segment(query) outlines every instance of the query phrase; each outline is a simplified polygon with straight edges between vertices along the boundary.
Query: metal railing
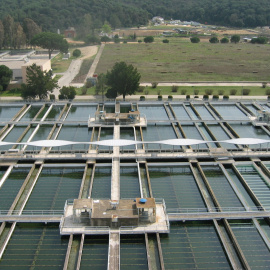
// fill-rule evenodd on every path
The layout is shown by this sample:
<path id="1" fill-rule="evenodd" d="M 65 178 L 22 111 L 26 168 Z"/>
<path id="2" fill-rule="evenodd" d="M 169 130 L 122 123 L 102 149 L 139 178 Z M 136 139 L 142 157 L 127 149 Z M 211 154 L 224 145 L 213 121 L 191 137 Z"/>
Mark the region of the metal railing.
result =
<path id="1" fill-rule="evenodd" d="M 62 210 L 22 210 L 24 211 L 18 210 L 0 210 L 0 216 L 59 216 L 64 214 L 64 211 Z"/>
<path id="2" fill-rule="evenodd" d="M 258 211 L 270 212 L 270 205 L 269 207 L 265 207 L 256 206 L 252 207 L 246 207 L 248 208 L 242 207 L 217 207 L 212 207 L 208 209 L 206 208 L 167 208 L 167 213 L 168 215 L 179 214 L 197 214 L 204 213 L 209 212 L 207 213 L 226 212 L 232 212 L 230 213 L 237 212 L 260 212 Z"/>

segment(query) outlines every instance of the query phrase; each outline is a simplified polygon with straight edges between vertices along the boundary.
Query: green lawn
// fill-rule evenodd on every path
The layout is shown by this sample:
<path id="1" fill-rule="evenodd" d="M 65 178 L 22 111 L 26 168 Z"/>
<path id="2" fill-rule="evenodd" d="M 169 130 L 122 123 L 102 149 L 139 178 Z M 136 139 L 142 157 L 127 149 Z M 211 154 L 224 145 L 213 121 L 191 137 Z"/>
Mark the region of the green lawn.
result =
<path id="1" fill-rule="evenodd" d="M 231 89 L 233 89 L 237 90 L 236 95 L 241 96 L 242 94 L 243 89 L 250 89 L 250 93 L 249 96 L 262 96 L 266 95 L 266 90 L 267 88 L 270 92 L 270 88 L 254 87 L 230 87 L 226 86 L 208 87 L 203 86 L 193 87 L 188 87 L 180 86 L 177 91 L 178 92 L 172 92 L 172 91 L 171 87 L 166 86 L 162 86 L 162 87 L 157 86 L 157 88 L 148 87 L 143 90 L 143 92 L 136 92 L 135 95 L 158 95 L 160 94 L 165 96 L 168 95 L 195 95 L 194 90 L 199 90 L 199 94 L 197 95 L 204 95 L 206 89 L 212 89 L 213 91 L 212 95 L 231 95 L 230 93 Z M 87 94 L 85 95 L 95 95 L 95 87 L 92 87 L 87 89 Z M 77 88 L 77 95 L 82 95 L 82 93 L 81 88 Z M 185 89 L 186 93 L 181 92 Z M 148 91 L 148 94 L 145 92 Z"/>
<path id="2" fill-rule="evenodd" d="M 195 45 L 186 39 L 176 38 L 170 38 L 170 43 L 166 44 L 161 43 L 163 38 L 157 38 L 155 43 L 149 44 L 129 43 L 131 44 L 106 44 L 106 45 L 97 68 L 97 73 L 105 72 L 113 66 L 115 62 L 124 61 L 135 66 L 141 74 L 141 82 L 151 82 L 155 81 L 160 82 L 189 81 L 270 81 L 269 62 L 267 55 L 269 55 L 270 49 L 270 45 L 256 45 L 247 43 L 231 44 L 212 44 L 208 42 L 202 42 Z"/>

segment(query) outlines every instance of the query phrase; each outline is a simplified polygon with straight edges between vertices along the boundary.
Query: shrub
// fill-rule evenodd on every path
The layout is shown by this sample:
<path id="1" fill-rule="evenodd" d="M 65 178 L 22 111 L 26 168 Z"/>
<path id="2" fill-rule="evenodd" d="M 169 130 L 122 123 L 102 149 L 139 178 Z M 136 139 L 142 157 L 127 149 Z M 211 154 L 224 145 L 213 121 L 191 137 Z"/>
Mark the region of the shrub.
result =
<path id="1" fill-rule="evenodd" d="M 266 89 L 265 92 L 266 95 L 270 95 L 270 89 Z"/>
<path id="2" fill-rule="evenodd" d="M 150 43 L 154 42 L 154 37 L 152 36 L 148 36 L 144 38 L 144 42 L 146 43 Z"/>
<path id="3" fill-rule="evenodd" d="M 123 40 L 123 43 L 126 44 L 127 44 L 128 41 L 127 40 Z"/>
<path id="4" fill-rule="evenodd" d="M 93 85 L 92 81 L 91 80 L 87 80 L 85 83 L 85 87 L 87 88 L 91 88 Z"/>
<path id="5" fill-rule="evenodd" d="M 213 38 L 212 36 L 209 40 L 210 43 L 219 43 L 219 39 L 215 36 Z"/>
<path id="6" fill-rule="evenodd" d="M 58 96 L 59 100 L 63 100 L 65 98 L 63 94 L 61 94 Z"/>
<path id="7" fill-rule="evenodd" d="M 250 89 L 243 89 L 243 95 L 249 95 L 250 91 Z"/>
<path id="8" fill-rule="evenodd" d="M 213 95 L 213 100 L 218 100 L 219 98 L 219 96 L 217 95 Z"/>
<path id="9" fill-rule="evenodd" d="M 268 95 L 267 98 L 268 102 L 270 99 L 270 95 Z"/>
<path id="10" fill-rule="evenodd" d="M 145 87 L 143 86 L 139 86 L 139 87 L 137 91 L 137 92 L 142 93 L 144 91 Z"/>
<path id="11" fill-rule="evenodd" d="M 169 43 L 169 40 L 167 39 L 165 39 L 161 42 L 165 43 Z"/>
<path id="12" fill-rule="evenodd" d="M 176 93 L 177 92 L 179 87 L 174 85 L 171 87 L 172 92 Z"/>
<path id="13" fill-rule="evenodd" d="M 198 95 L 199 94 L 199 90 L 198 89 L 194 89 L 194 95 Z"/>
<path id="14" fill-rule="evenodd" d="M 158 84 L 157 82 L 152 82 L 152 88 L 156 88 Z"/>
<path id="15" fill-rule="evenodd" d="M 160 88 L 157 92 L 158 95 L 161 95 L 162 90 Z"/>
<path id="16" fill-rule="evenodd" d="M 186 95 L 186 99 L 189 100 L 190 99 L 190 95 Z"/>
<path id="17" fill-rule="evenodd" d="M 148 95 L 149 94 L 149 90 L 147 89 L 145 89 L 144 92 L 145 95 Z"/>
<path id="18" fill-rule="evenodd" d="M 223 98 L 223 100 L 228 100 L 229 98 L 229 96 L 228 95 L 224 95 Z"/>
<path id="19" fill-rule="evenodd" d="M 140 96 L 140 100 L 142 101 L 145 100 L 145 96 Z"/>
<path id="20" fill-rule="evenodd" d="M 191 37 L 190 40 L 192 43 L 199 43 L 200 41 L 201 40 L 197 37 Z"/>
<path id="21" fill-rule="evenodd" d="M 229 43 L 229 39 L 225 37 L 221 39 L 220 42 L 224 44 L 225 43 Z"/>
<path id="22" fill-rule="evenodd" d="M 230 95 L 236 95 L 237 91 L 236 89 L 231 89 L 230 91 Z"/>
<path id="23" fill-rule="evenodd" d="M 267 84 L 268 83 L 264 82 L 262 84 L 262 88 L 266 88 Z"/>
<path id="24" fill-rule="evenodd" d="M 181 91 L 181 95 L 185 95 L 187 92 L 187 90 L 186 89 L 182 89 Z"/>
<path id="25" fill-rule="evenodd" d="M 55 100 L 55 95 L 54 94 L 50 94 L 49 96 L 50 100 Z"/>
<path id="26" fill-rule="evenodd" d="M 114 38 L 114 43 L 120 43 L 120 39 L 118 38 Z"/>
<path id="27" fill-rule="evenodd" d="M 158 95 L 158 100 L 162 100 L 162 95 Z"/>
<path id="28" fill-rule="evenodd" d="M 76 49 L 74 50 L 72 55 L 77 58 L 78 57 L 81 55 L 81 51 L 78 49 Z"/>
<path id="29" fill-rule="evenodd" d="M 200 97 L 197 95 L 194 96 L 195 100 L 196 99 Z"/>
<path id="30" fill-rule="evenodd" d="M 81 91 L 82 95 L 86 95 L 87 91 L 87 89 L 84 85 L 84 87 L 82 87 Z"/>
<path id="31" fill-rule="evenodd" d="M 213 91 L 213 89 L 206 89 L 205 92 L 206 95 L 212 95 Z"/>
<path id="32" fill-rule="evenodd" d="M 208 100 L 209 99 L 209 95 L 205 95 L 207 94 L 203 95 L 203 100 Z"/>
<path id="33" fill-rule="evenodd" d="M 142 40 L 138 40 L 138 43 L 142 43 Z"/>
<path id="34" fill-rule="evenodd" d="M 172 94 L 171 96 L 170 94 L 168 97 L 168 100 L 172 100 L 173 98 Z"/>
<path id="35" fill-rule="evenodd" d="M 219 89 L 221 90 L 218 90 L 218 95 L 223 95 L 225 91 L 223 89 Z"/>

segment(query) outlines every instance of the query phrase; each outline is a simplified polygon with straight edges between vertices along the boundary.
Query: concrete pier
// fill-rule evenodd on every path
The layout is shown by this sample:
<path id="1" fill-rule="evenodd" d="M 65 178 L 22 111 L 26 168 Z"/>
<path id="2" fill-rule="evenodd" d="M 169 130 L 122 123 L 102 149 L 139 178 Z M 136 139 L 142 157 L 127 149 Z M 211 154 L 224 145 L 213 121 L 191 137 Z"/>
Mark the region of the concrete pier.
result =
<path id="1" fill-rule="evenodd" d="M 107 269 L 110 270 L 119 270 L 120 268 L 120 235 L 119 231 L 114 231 L 110 233 L 109 240 L 109 246 L 108 261 L 108 265 Z"/>
<path id="2" fill-rule="evenodd" d="M 112 166 L 111 185 L 111 199 L 114 200 L 119 200 L 120 198 L 120 163 L 119 152 L 119 148 L 118 146 L 114 146 L 113 149 Z M 120 126 L 116 125 L 114 127 L 114 139 L 119 139 L 120 137 Z"/>

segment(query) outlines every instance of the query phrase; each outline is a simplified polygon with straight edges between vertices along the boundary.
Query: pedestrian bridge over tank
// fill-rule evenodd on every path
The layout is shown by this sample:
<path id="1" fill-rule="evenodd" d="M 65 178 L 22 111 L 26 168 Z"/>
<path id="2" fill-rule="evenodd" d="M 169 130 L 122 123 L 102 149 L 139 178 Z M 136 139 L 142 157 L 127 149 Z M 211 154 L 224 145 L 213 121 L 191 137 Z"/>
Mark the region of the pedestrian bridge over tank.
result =
<path id="1" fill-rule="evenodd" d="M 176 221 L 199 220 L 203 220 L 224 219 L 222 218 L 231 219 L 246 219 L 257 218 L 270 217 L 270 208 L 256 207 L 248 207 L 247 209 L 235 207 L 236 208 L 231 207 L 229 208 L 213 208 L 209 209 L 205 208 L 177 208 L 173 209 L 168 208 L 167 211 L 168 221 Z M 43 222 L 47 223 L 52 222 L 63 222 L 64 214 L 65 216 L 64 210 L 38 210 L 8 211 L 0 210 L 0 222 L 38 222 L 36 223 Z M 109 229 L 109 227 L 99 226 L 92 227 L 93 234 L 99 234 L 99 232 L 102 234 Z M 120 227 L 120 231 L 124 232 L 128 230 L 128 225 L 124 227 Z M 145 226 L 138 226 L 137 232 L 141 228 L 143 232 L 143 230 L 147 231 Z M 134 232 L 136 232 L 134 225 L 133 228 L 129 226 L 129 230 L 134 229 Z M 72 200 L 70 200 L 66 203 L 70 205 Z M 72 210 L 68 209 L 68 213 Z"/>

